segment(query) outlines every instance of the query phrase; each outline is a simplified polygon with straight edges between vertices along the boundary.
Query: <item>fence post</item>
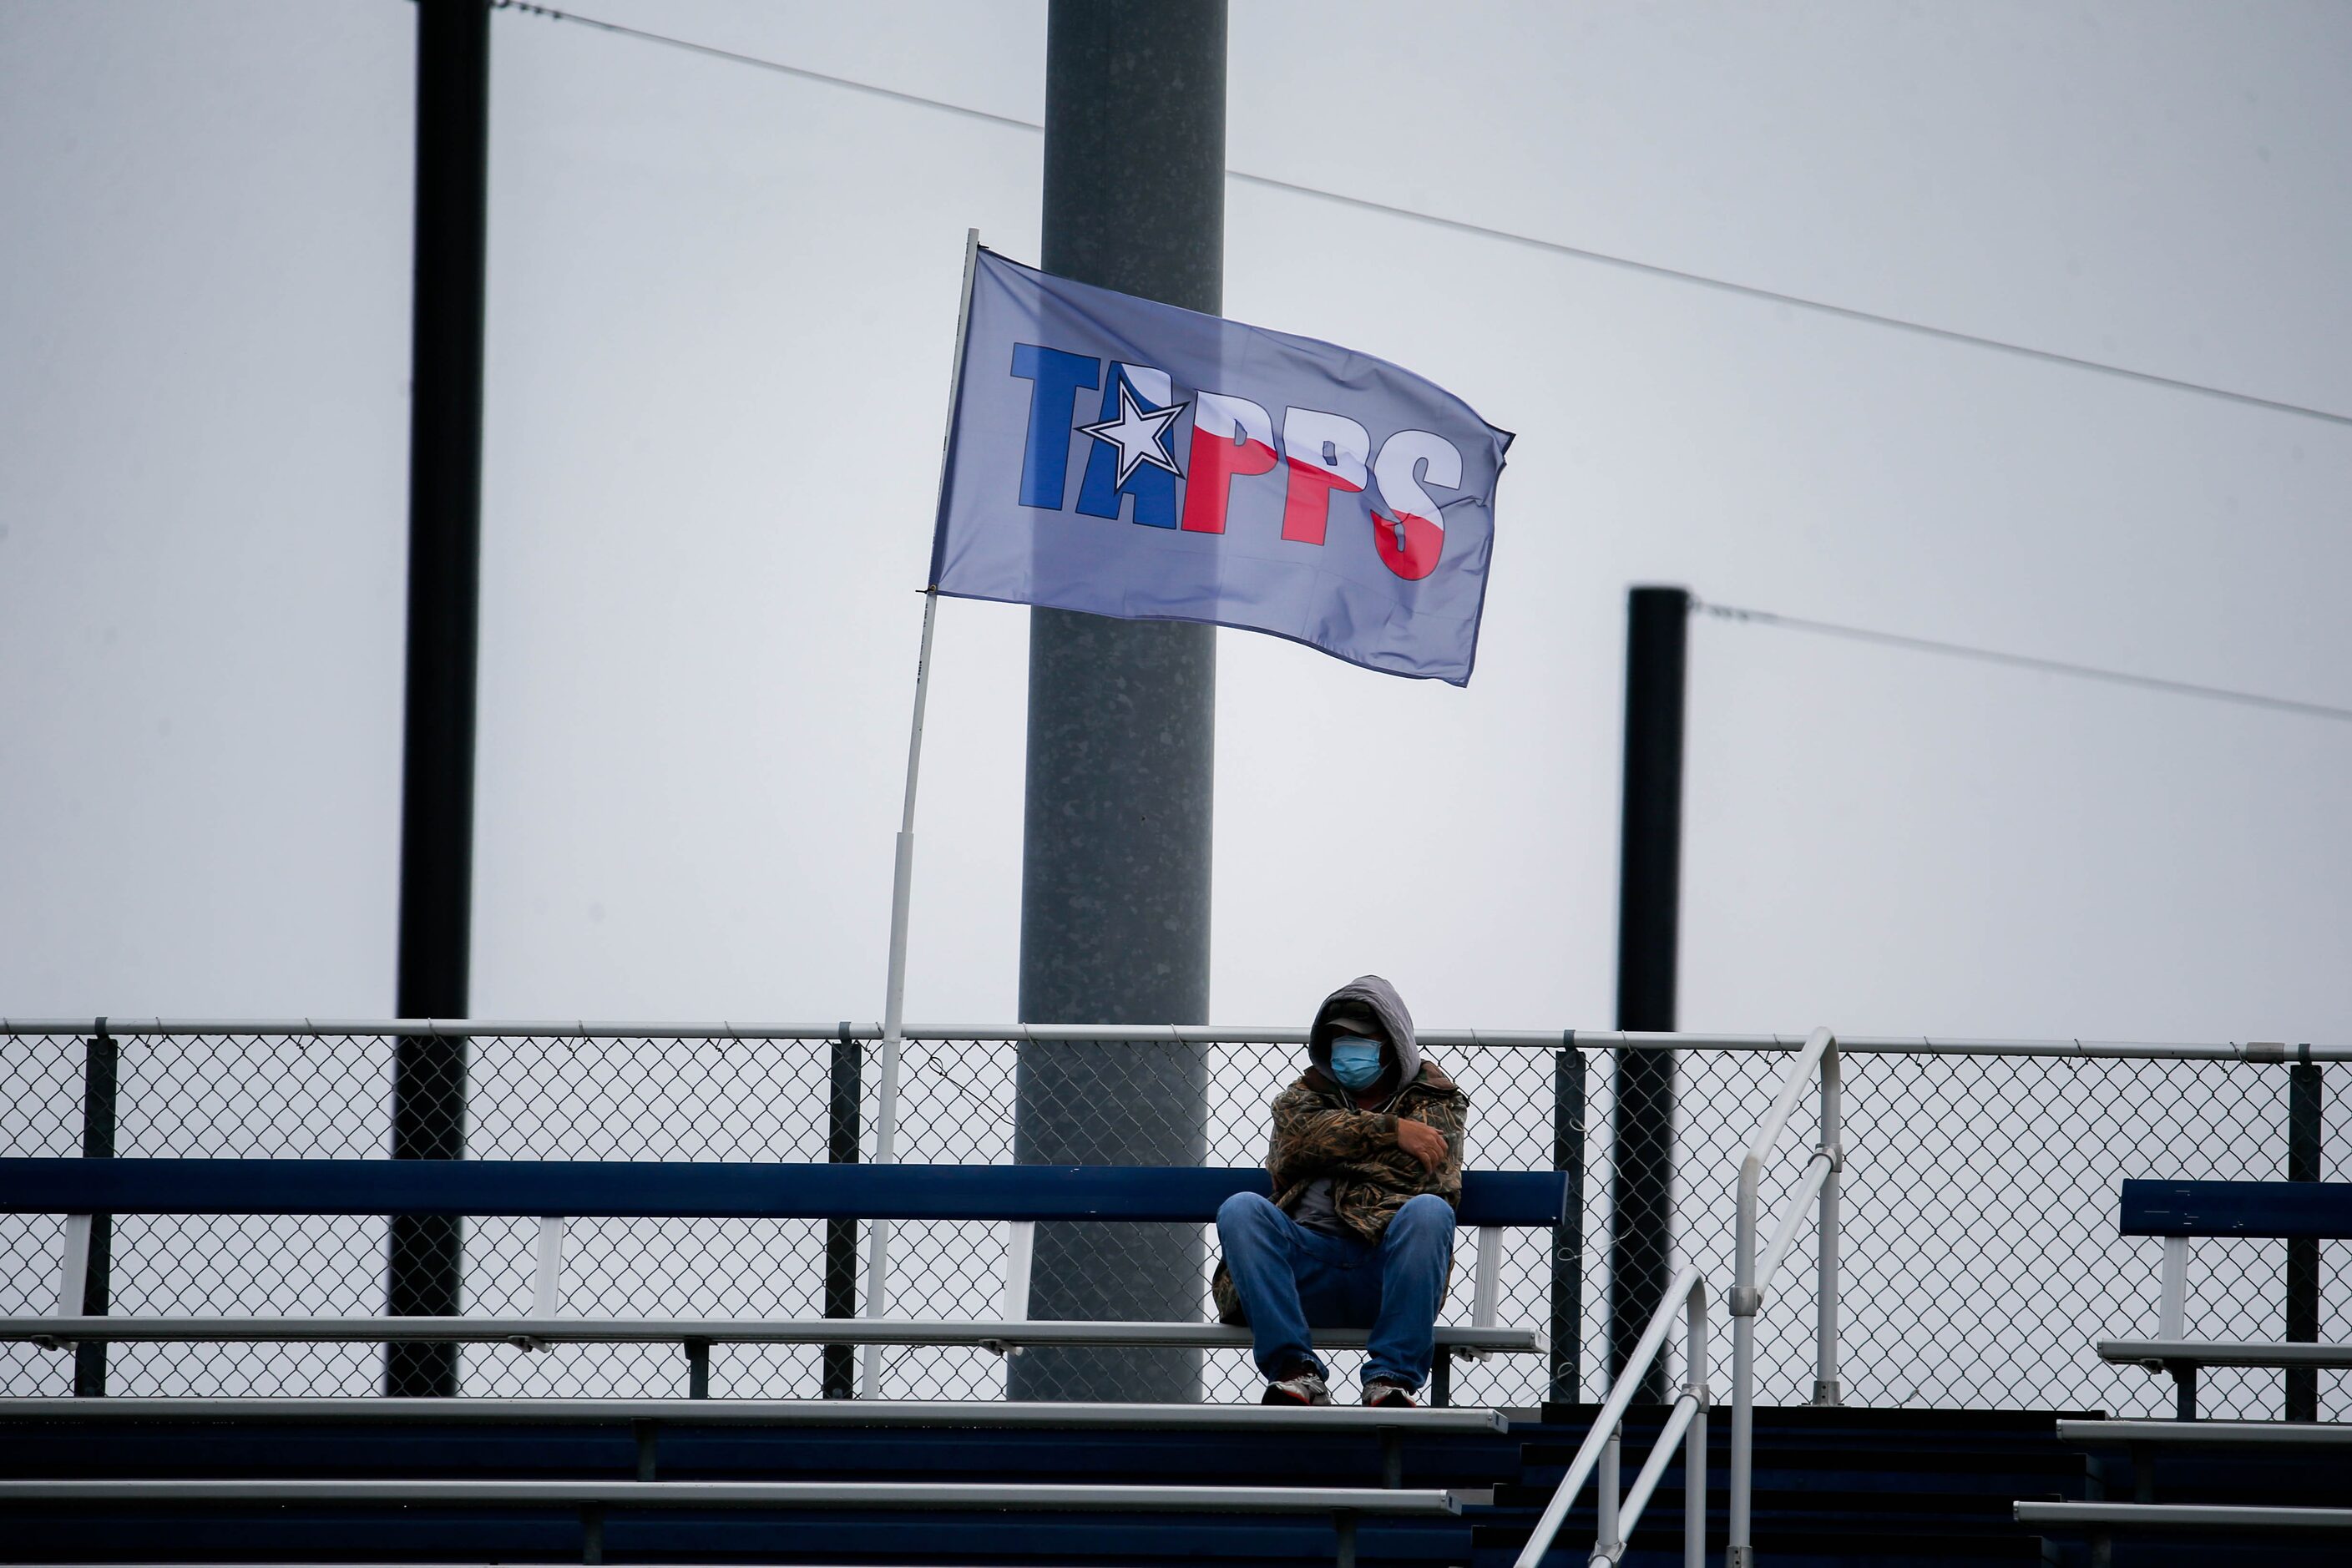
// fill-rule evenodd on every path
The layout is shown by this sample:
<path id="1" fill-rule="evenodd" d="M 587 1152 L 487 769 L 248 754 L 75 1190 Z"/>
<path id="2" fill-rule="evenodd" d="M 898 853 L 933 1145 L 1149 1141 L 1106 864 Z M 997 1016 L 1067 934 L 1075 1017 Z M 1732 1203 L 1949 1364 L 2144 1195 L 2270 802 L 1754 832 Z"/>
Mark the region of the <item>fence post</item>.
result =
<path id="1" fill-rule="evenodd" d="M 468 1040 L 460 1035 L 399 1037 L 395 1046 L 390 1155 L 396 1159 L 457 1160 L 465 1156 Z M 394 1316 L 452 1316 L 462 1310 L 463 1218 L 454 1215 L 394 1215 L 389 1219 L 387 1311 Z M 396 1342 L 385 1345 L 384 1393 L 391 1396 L 454 1396 L 458 1389 L 459 1347 L 453 1342 Z"/>
<path id="2" fill-rule="evenodd" d="M 1629 591 L 1622 815 L 1616 1026 L 1631 1033 L 1675 1029 L 1686 651 L 1691 595 L 1678 587 L 1636 586 Z M 1621 1373 L 1666 1290 L 1672 1272 L 1676 1053 L 1670 1049 L 1620 1048 L 1615 1053 L 1609 1340 L 1611 1376 Z M 1655 1361 L 1642 1375 L 1642 1400 L 1663 1404 L 1671 1398 L 1664 1363 Z"/>
<path id="3" fill-rule="evenodd" d="M 844 1020 L 832 1047 L 829 1111 L 828 1162 L 835 1163 L 857 1163 L 861 1132 L 862 1050 L 852 1037 L 850 1022 Z M 856 1220 L 836 1216 L 826 1218 L 823 1315 L 828 1318 L 851 1319 L 856 1315 Z M 823 1397 L 829 1399 L 855 1398 L 855 1346 L 827 1345 L 823 1350 Z"/>
<path id="4" fill-rule="evenodd" d="M 2305 1060 L 2290 1068 L 2287 1171 L 2288 1181 L 2316 1183 L 2322 1179 L 2324 1068 Z M 2312 1238 L 2290 1238 L 2287 1245 L 2285 1321 L 2288 1342 L 2315 1342 L 2317 1339 L 2319 1295 L 2319 1242 Z M 2294 1368 L 2285 1372 L 2284 1419 L 2310 1423 L 2318 1420 L 2316 1369 Z"/>
<path id="5" fill-rule="evenodd" d="M 1574 1031 L 1563 1032 L 1563 1045 L 1555 1056 L 1553 1169 L 1567 1175 L 1565 1212 L 1551 1239 L 1549 1401 L 1575 1404 L 1580 1396 L 1581 1300 L 1584 1268 L 1583 1239 L 1586 1089 L 1582 1052 L 1574 1047 Z"/>
<path id="6" fill-rule="evenodd" d="M 82 1153 L 84 1158 L 112 1158 L 116 1152 L 118 1047 L 102 1016 L 96 1020 L 93 1037 L 85 1041 L 85 1092 L 83 1110 Z M 81 1310 L 89 1315 L 105 1315 L 110 1310 L 111 1215 L 93 1213 Z M 77 1396 L 98 1397 L 107 1394 L 107 1344 L 82 1341 L 74 1346 L 74 1392 Z"/>

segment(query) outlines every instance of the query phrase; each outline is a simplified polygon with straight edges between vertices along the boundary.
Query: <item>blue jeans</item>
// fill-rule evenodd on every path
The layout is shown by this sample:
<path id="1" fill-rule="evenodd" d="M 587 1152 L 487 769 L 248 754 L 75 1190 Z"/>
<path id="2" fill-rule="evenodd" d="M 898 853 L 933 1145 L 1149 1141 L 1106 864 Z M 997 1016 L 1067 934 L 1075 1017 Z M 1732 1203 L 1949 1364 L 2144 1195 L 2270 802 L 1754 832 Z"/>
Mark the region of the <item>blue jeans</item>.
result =
<path id="1" fill-rule="evenodd" d="M 1270 1382 L 1292 1374 L 1301 1363 L 1325 1372 L 1310 1347 L 1309 1326 L 1370 1330 L 1363 1381 L 1380 1380 L 1417 1391 L 1428 1374 L 1433 1359 L 1434 1321 L 1446 1289 L 1454 1226 L 1454 1209 L 1436 1194 L 1416 1194 L 1400 1208 L 1377 1246 L 1306 1229 L 1262 1195 L 1237 1193 L 1222 1205 L 1216 1220 L 1223 1256 L 1254 1333 L 1255 1363 Z"/>

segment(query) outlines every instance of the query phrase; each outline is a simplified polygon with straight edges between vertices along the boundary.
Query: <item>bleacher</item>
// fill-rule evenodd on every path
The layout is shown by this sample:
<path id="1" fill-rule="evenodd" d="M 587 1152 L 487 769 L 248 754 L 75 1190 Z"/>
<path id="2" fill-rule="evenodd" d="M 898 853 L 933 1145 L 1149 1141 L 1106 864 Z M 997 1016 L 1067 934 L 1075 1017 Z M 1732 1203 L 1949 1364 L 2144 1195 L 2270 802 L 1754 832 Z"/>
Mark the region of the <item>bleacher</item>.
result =
<path id="1" fill-rule="evenodd" d="M 0 1553 L 11 1561 L 164 1562 L 454 1560 L 974 1563 L 1508 1563 L 1517 1555 L 1596 1407 L 1502 1412 L 791 1401 L 58 1400 L 10 1402 L 0 1427 Z M 2043 1417 L 1801 1410 L 1763 1412 L 1759 1424 L 1757 1547 L 1773 1562 L 1853 1564 L 1925 1557 L 1955 1564 L 2039 1563 L 2039 1546 L 2005 1517 L 2019 1486 L 2083 1496 L 2083 1461 L 2068 1462 Z M 1679 1561 L 1682 1477 L 1670 1469 L 1651 1527 L 1636 1531 L 1627 1563 Z M 1583 1563 L 1597 1519 L 1590 1498 L 1574 1512 L 1550 1563 Z M 1644 1450 L 1664 1412 L 1647 1406 L 1628 1422 L 1629 1444 Z M 1711 1467 L 1720 1496 L 1728 1434 L 1719 1426 Z"/>
<path id="2" fill-rule="evenodd" d="M 1234 1193 L 1266 1191 L 1263 1170 L 1093 1167 L 615 1163 L 584 1162 L 0 1159 L 0 1211 L 64 1215 L 57 1313 L 0 1318 L 0 1337 L 64 1350 L 79 1342 L 677 1342 L 693 1367 L 685 1402 L 87 1400 L 8 1402 L 2 1554 L 191 1561 L 215 1557 L 744 1556 L 772 1561 L 1257 1561 L 1454 1560 L 1464 1507 L 1485 1501 L 1498 1474 L 1498 1415 L 1444 1407 L 1452 1354 L 1534 1353 L 1541 1331 L 1496 1323 L 1494 1274 L 1505 1228 L 1560 1224 L 1566 1183 L 1552 1173 L 1465 1172 L 1458 1217 L 1477 1237 L 1473 1323 L 1441 1325 L 1433 1408 L 1397 1412 L 1131 1405 L 1046 1406 L 707 1400 L 712 1347 L 745 1343 L 970 1344 L 1008 1352 L 1036 1345 L 1246 1346 L 1247 1331 L 1211 1323 L 1035 1321 L 1027 1315 L 1033 1227 L 1041 1222 L 1208 1221 Z M 137 1317 L 80 1310 L 93 1215 L 435 1215 L 539 1219 L 531 1310 L 526 1317 Z M 564 1222 L 578 1215 L 990 1221 L 1006 1227 L 1001 1312 L 990 1320 L 614 1318 L 563 1313 Z M 1363 1331 L 1330 1331 L 1318 1342 L 1360 1346 Z"/>
<path id="3" fill-rule="evenodd" d="M 2086 1542 L 2095 1563 L 2179 1563 L 2240 1561 L 2312 1565 L 2352 1562 L 2352 1505 L 2338 1479 L 2352 1445 L 2352 1426 L 2305 1420 L 2210 1422 L 2198 1420 L 2199 1375 L 2205 1368 L 2352 1369 L 2352 1344 L 2192 1336 L 2189 1274 L 2194 1238 L 2352 1239 L 2352 1185 L 2301 1182 L 2126 1180 L 2120 1191 L 2118 1227 L 2121 1234 L 2163 1239 L 2157 1331 L 2152 1338 L 2104 1340 L 2095 1347 L 2102 1360 L 2169 1375 L 2175 1389 L 2175 1417 L 2171 1421 L 2074 1419 L 2058 1423 L 2058 1438 L 2087 1457 L 2100 1486 L 2084 1499 L 2021 1500 L 2016 1518 L 2056 1539 Z"/>
<path id="4" fill-rule="evenodd" d="M 1444 1397 L 1455 1358 L 1539 1356 L 1548 1331 L 1497 1284 L 1504 1234 L 1576 1221 L 1561 1172 L 1471 1171 L 1460 1210 L 1467 1321 L 1445 1321 L 1431 1408 L 1020 1403 L 992 1399 L 712 1398 L 712 1359 L 735 1345 L 948 1345 L 1006 1355 L 1041 1345 L 1242 1347 L 1247 1334 L 1211 1322 L 1073 1322 L 1030 1316 L 1029 1258 L 1037 1223 L 1209 1220 L 1226 1195 L 1265 1187 L 1257 1169 L 557 1161 L 0 1158 L 0 1211 L 56 1225 L 54 1309 L 0 1317 L 0 1340 L 62 1353 L 86 1344 L 464 1342 L 522 1359 L 551 1344 L 677 1345 L 682 1397 L 13 1397 L 0 1400 L 0 1560 L 145 1563 L 471 1561 L 977 1564 L 1179 1563 L 1643 1564 L 2143 1564 L 2352 1562 L 2352 1517 L 2333 1485 L 2352 1430 L 2333 1423 L 2197 1419 L 2200 1369 L 2352 1366 L 2352 1346 L 2195 1332 L 2188 1278 L 2193 1237 L 2352 1237 L 2352 1189 L 2306 1183 L 2125 1182 L 2117 1232 L 2151 1251 L 2161 1286 L 2152 1337 L 2097 1341 L 2098 1358 L 2173 1379 L 2175 1419 L 2110 1418 L 2098 1410 L 1847 1407 L 1840 1403 L 1841 1047 L 1820 1030 L 1790 1061 L 1738 1159 L 1736 1248 L 1719 1277 L 1684 1264 L 1598 1402 L 1456 1406 Z M 538 1224 L 520 1310 L 427 1318 L 83 1311 L 97 1215 L 492 1215 Z M 566 1221 L 595 1216 L 974 1221 L 1001 1237 L 1002 1273 L 983 1312 L 961 1317 L 602 1316 L 566 1289 Z M 1758 1370 L 1776 1290 L 1812 1234 L 1812 1404 L 1765 1404 Z M 1820 1090 L 1819 1137 L 1781 1171 L 1792 1116 L 1810 1088 Z"/>

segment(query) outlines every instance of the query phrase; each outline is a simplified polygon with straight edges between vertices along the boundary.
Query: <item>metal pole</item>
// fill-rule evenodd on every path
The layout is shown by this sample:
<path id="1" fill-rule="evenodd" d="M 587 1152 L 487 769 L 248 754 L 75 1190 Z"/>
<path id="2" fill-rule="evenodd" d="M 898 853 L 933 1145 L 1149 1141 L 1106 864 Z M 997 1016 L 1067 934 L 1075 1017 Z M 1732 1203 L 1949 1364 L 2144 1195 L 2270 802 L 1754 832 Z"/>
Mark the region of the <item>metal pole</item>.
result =
<path id="1" fill-rule="evenodd" d="M 1611 1430 L 1600 1458 L 1596 1479 L 1596 1543 L 1593 1555 L 1615 1554 L 1622 1544 L 1620 1525 L 1622 1416 Z"/>
<path id="2" fill-rule="evenodd" d="M 859 1161 L 862 1052 L 845 1020 L 832 1046 L 828 1126 L 828 1160 L 834 1163 L 851 1163 Z M 856 1315 L 856 1221 L 834 1216 L 825 1220 L 825 1268 L 824 1285 L 824 1316 L 848 1320 Z M 822 1350 L 823 1396 L 829 1399 L 852 1399 L 856 1394 L 854 1347 L 830 1344 Z"/>
<path id="3" fill-rule="evenodd" d="M 1208 1017 L 1215 633 L 1208 626 L 1111 619 L 1041 607 L 1031 621 L 1019 1003 L 1024 1022 L 1193 1024 Z M 1221 311 L 1227 16 L 1223 0 L 1053 0 L 1048 12 L 1042 254 L 1047 272 L 1208 313 Z M 1021 1047 L 1016 1098 L 1015 1159 L 1038 1163 L 1196 1164 L 1205 1156 L 1206 1058 L 1202 1047 L 1173 1044 L 1143 1051 L 1029 1043 Z M 1202 1250 L 1197 1226 L 1045 1224 L 1036 1229 L 1032 1303 L 1040 1318 L 1189 1320 L 1201 1312 Z M 1012 1364 L 1009 1385 L 1014 1398 L 1186 1402 L 1200 1397 L 1199 1353 L 1173 1349 L 1032 1350 Z"/>
<path id="4" fill-rule="evenodd" d="M 1675 587 L 1641 586 L 1629 590 L 1620 886 L 1617 1026 L 1622 1031 L 1672 1031 L 1675 1026 L 1681 809 L 1689 593 Z M 1671 1050 L 1616 1050 L 1609 1333 L 1612 1375 L 1619 1374 L 1664 1295 L 1672 1268 L 1672 1205 L 1675 1063 Z M 1654 1364 L 1643 1376 L 1642 1398 L 1654 1403 L 1667 1399 L 1664 1368 Z"/>
<path id="5" fill-rule="evenodd" d="M 1730 1301 L 1734 1334 L 1733 1399 L 1726 1568 L 1753 1568 L 1753 1550 L 1750 1539 L 1753 1420 L 1753 1360 L 1755 1317 L 1759 1304 L 1756 1284 L 1759 1170 L 1753 1157 L 1743 1160 L 1737 1195 L 1735 1247 L 1735 1284 Z"/>
<path id="6" fill-rule="evenodd" d="M 875 1163 L 890 1165 L 896 1159 L 897 1114 L 919 766 L 939 594 L 934 586 L 926 586 L 900 829 L 897 835 L 876 1127 Z M 978 248 L 978 230 L 968 228 L 959 315 L 950 380 L 949 411 L 942 440 L 941 487 L 945 482 L 948 443 L 952 435 L 956 399 L 961 384 Z M 889 1311 L 888 1279 L 890 1221 L 877 1218 L 868 1222 L 867 1265 L 867 1316 L 879 1318 Z M 865 1396 L 878 1397 L 883 1346 L 869 1343 L 861 1356 Z"/>
<path id="7" fill-rule="evenodd" d="M 1685 1508 L 1685 1568 L 1705 1568 L 1708 1481 L 1708 1456 L 1707 1446 L 1709 1357 L 1706 1297 L 1703 1288 L 1695 1287 L 1687 1301 L 1685 1380 L 1688 1392 L 1696 1398 L 1696 1409 L 1686 1432 L 1684 1457 Z"/>
<path id="8" fill-rule="evenodd" d="M 1817 1246 L 1817 1323 L 1816 1370 L 1812 1404 L 1831 1407 L 1842 1403 L 1839 1345 L 1842 1215 L 1840 1198 L 1842 1163 L 1842 1068 L 1839 1049 L 1833 1042 L 1822 1055 L 1820 1096 L 1821 1152 L 1831 1163 L 1820 1196 Z"/>
<path id="9" fill-rule="evenodd" d="M 100 1016 L 85 1046 L 85 1088 L 81 1154 L 86 1158 L 112 1158 L 116 1152 L 119 1049 L 107 1029 L 106 1018 Z M 110 1309 L 111 1215 L 92 1214 L 81 1310 L 89 1315 L 105 1315 Z M 102 1342 L 80 1342 L 74 1348 L 74 1391 L 77 1396 L 98 1397 L 107 1394 L 107 1346 Z"/>
<path id="10" fill-rule="evenodd" d="M 407 647 L 396 1012 L 405 1017 L 463 1017 L 467 1010 L 477 669 L 489 20 L 487 0 L 419 0 L 418 19 Z M 463 1039 L 404 1039 L 395 1054 L 392 1142 L 394 1157 L 456 1158 L 463 1154 L 466 1054 Z M 459 1308 L 463 1233 L 455 1216 L 397 1216 L 391 1223 L 387 1309 L 396 1314 L 449 1314 Z M 386 1394 L 452 1395 L 457 1390 L 456 1346 L 397 1342 L 386 1348 Z"/>
<path id="11" fill-rule="evenodd" d="M 2287 1181 L 2315 1183 L 2323 1180 L 2324 1068 L 2315 1063 L 2298 1063 L 2289 1069 Z M 2287 1243 L 2285 1321 L 2288 1342 L 2315 1342 L 2318 1337 L 2320 1263 L 2318 1241 L 2311 1238 L 2291 1238 Z M 2316 1369 L 2296 1368 L 2285 1371 L 2284 1413 L 2288 1421 L 2314 1422 L 2318 1419 Z"/>
<path id="12" fill-rule="evenodd" d="M 1573 1405 L 1580 1396 L 1581 1305 L 1583 1269 L 1585 1078 L 1583 1054 L 1570 1044 L 1556 1052 L 1554 1085 L 1554 1168 L 1567 1176 L 1567 1197 L 1562 1222 L 1555 1227 L 1551 1248 L 1549 1402 Z"/>
<path id="13" fill-rule="evenodd" d="M 881 1044 L 875 1163 L 895 1163 L 899 1058 L 902 1036 L 907 933 L 908 925 L 916 805 L 922 730 L 927 698 L 938 594 L 926 591 L 901 826 L 897 837 L 885 1017 Z M 866 1316 L 880 1317 L 888 1313 L 888 1250 L 891 1227 L 886 1219 L 868 1221 Z M 863 1348 L 862 1380 L 865 1397 L 878 1398 L 882 1346 L 870 1343 Z"/>

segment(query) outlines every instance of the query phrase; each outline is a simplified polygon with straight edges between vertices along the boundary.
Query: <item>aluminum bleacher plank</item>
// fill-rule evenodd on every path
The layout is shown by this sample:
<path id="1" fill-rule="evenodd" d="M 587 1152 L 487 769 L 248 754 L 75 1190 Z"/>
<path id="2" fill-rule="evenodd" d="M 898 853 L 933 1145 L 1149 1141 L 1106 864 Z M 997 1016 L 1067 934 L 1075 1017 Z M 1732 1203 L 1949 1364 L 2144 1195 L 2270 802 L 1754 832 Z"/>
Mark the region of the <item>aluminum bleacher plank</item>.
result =
<path id="1" fill-rule="evenodd" d="M 2050 1502 L 2021 1501 L 2014 1504 L 2014 1517 L 2019 1524 L 2151 1529 L 2179 1528 L 2236 1530 L 2278 1530 L 2352 1531 L 2352 1510 L 2263 1506 L 2097 1502 Z"/>
<path id="2" fill-rule="evenodd" d="M 2148 1236 L 2352 1238 L 2352 1184 L 2313 1182 L 2126 1180 L 2121 1184 L 2118 1230 L 2124 1236 Z"/>
<path id="3" fill-rule="evenodd" d="M 2061 1441 L 2095 1445 L 2132 1443 L 2198 1447 L 2352 1447 L 2352 1424 L 2061 1418 L 2055 1426 Z"/>
<path id="4" fill-rule="evenodd" d="M 0 1399 L 0 1422 L 149 1423 L 286 1422 L 290 1424 L 580 1425 L 651 1421 L 708 1426 L 1005 1429 L 1009 1428 L 1318 1432 L 1501 1433 L 1509 1426 L 1502 1411 L 1476 1408 L 1369 1408 L 1349 1405 L 1298 1407 L 1234 1405 L 1068 1404 L 985 1401 L 931 1402 L 850 1400 L 292 1397 L 113 1397 L 102 1399 L 56 1397 Z"/>
<path id="5" fill-rule="evenodd" d="M 1462 1506 L 1449 1491 L 1363 1488 L 768 1481 L 287 1479 L 214 1479 L 0 1480 L 0 1504 L 187 1503 L 525 1505 L 682 1508 L 1003 1510 L 1060 1511 L 1343 1512 L 1367 1514 L 1455 1515 Z"/>
<path id="6" fill-rule="evenodd" d="M 455 1160 L 85 1159 L 0 1156 L 0 1212 L 342 1215 L 431 1214 L 475 1216 L 714 1217 L 1211 1222 L 1224 1199 L 1239 1192 L 1271 1193 L 1264 1168 Z M 1567 1177 L 1561 1172 L 1465 1171 L 1457 1217 L 1461 1226 L 1549 1226 L 1566 1213 Z"/>
<path id="7" fill-rule="evenodd" d="M 961 1321 L 869 1319 L 814 1320 L 392 1317 L 153 1317 L 110 1315 L 73 1317 L 0 1316 L 0 1342 L 413 1342 L 482 1343 L 530 1341 L 544 1343 L 675 1343 L 695 1339 L 714 1343 L 1123 1346 L 1246 1348 L 1252 1344 L 1249 1330 L 1201 1322 L 1102 1322 L 1072 1321 Z M 1545 1350 L 1545 1337 L 1538 1329 L 1439 1324 L 1438 1343 L 1507 1353 L 1534 1353 Z M 1317 1330 L 1315 1342 L 1330 1348 L 1361 1348 L 1370 1337 L 1364 1330 Z"/>
<path id="8" fill-rule="evenodd" d="M 2102 1360 L 2116 1363 L 2182 1362 L 2205 1366 L 2274 1367 L 2336 1369 L 2352 1368 L 2352 1345 L 2269 1342 L 2184 1341 L 2098 1341 L 2096 1351 Z"/>

